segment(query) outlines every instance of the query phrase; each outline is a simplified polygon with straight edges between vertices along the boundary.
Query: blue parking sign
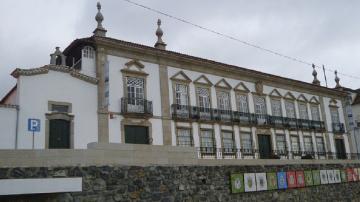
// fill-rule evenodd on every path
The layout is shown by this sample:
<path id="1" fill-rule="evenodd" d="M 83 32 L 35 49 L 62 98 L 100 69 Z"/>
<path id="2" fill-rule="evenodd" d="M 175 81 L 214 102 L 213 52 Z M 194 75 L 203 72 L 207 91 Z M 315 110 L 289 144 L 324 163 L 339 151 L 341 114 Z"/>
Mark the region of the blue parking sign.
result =
<path id="1" fill-rule="evenodd" d="M 35 132 L 40 132 L 40 119 L 28 119 L 28 131 Z"/>

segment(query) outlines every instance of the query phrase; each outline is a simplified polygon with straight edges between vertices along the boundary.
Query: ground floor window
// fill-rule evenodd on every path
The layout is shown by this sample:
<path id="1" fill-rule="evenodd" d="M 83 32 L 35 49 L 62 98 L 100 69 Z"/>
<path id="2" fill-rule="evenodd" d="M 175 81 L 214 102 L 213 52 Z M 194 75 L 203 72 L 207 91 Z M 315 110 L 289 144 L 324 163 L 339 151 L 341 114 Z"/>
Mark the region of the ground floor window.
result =
<path id="1" fill-rule="evenodd" d="M 242 132 L 240 136 L 241 136 L 241 143 L 243 152 L 248 153 L 252 153 L 253 146 L 252 141 L 251 133 L 244 132 L 244 133 Z"/>
<path id="2" fill-rule="evenodd" d="M 325 152 L 325 148 L 324 141 L 323 137 L 316 137 L 316 140 L 317 152 Z"/>
<path id="3" fill-rule="evenodd" d="M 233 152 L 233 151 L 235 147 L 234 139 L 233 137 L 233 133 L 230 131 L 222 131 L 222 140 L 224 152 Z"/>
<path id="4" fill-rule="evenodd" d="M 281 134 L 277 134 L 279 135 L 276 135 L 276 142 L 277 150 L 280 151 L 286 151 L 286 142 L 285 135 Z"/>
<path id="5" fill-rule="evenodd" d="M 297 136 L 291 136 L 291 148 L 293 152 L 299 152 L 300 150 L 299 137 Z"/>
<path id="6" fill-rule="evenodd" d="M 178 128 L 177 131 L 177 145 L 180 146 L 186 146 L 191 147 L 193 144 L 191 132 L 191 129 L 187 128 Z"/>
<path id="7" fill-rule="evenodd" d="M 313 148 L 312 137 L 310 136 L 304 136 L 304 148 L 306 152 L 313 152 Z"/>
<path id="8" fill-rule="evenodd" d="M 200 141 L 201 151 L 204 153 L 215 153 L 216 151 L 215 145 L 215 141 L 214 137 L 213 130 L 200 130 Z"/>

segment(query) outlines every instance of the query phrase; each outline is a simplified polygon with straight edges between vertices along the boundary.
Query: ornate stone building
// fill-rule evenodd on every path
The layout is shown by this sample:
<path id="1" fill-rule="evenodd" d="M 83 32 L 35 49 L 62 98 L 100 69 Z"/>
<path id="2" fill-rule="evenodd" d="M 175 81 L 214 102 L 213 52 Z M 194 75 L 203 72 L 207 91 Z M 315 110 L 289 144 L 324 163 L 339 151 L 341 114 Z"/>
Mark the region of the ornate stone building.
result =
<path id="1" fill-rule="evenodd" d="M 17 85 L 1 100 L 0 115 L 0 131 L 5 131 L 0 138 L 0 149 L 42 149 L 61 148 L 82 149 L 92 142 L 111 143 L 168 145 L 198 148 L 198 158 L 236 158 L 240 159 L 259 158 L 314 158 L 318 159 L 333 158 L 346 159 L 353 152 L 344 105 L 347 95 L 342 89 L 337 78 L 337 88 L 327 88 L 320 85 L 315 68 L 313 72 L 314 79 L 313 83 L 308 83 L 179 53 L 166 50 L 166 44 L 162 39 L 163 33 L 159 19 L 156 32 L 157 40 L 154 47 L 147 46 L 107 37 L 106 30 L 102 25 L 101 5 L 98 3 L 97 26 L 91 37 L 74 40 L 63 52 L 58 47 L 51 56 L 50 65 L 31 69 L 15 69 L 11 75 L 17 79 Z M 39 120 L 40 128 L 33 136 L 28 125 L 29 118 Z"/>

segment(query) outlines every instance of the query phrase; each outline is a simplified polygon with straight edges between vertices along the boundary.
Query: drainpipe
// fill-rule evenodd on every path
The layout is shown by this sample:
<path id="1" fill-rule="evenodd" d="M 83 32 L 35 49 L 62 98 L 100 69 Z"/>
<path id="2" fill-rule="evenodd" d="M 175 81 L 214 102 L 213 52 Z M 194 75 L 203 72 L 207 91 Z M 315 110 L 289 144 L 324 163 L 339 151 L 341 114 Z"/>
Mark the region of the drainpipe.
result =
<path id="1" fill-rule="evenodd" d="M 19 148 L 18 147 L 18 131 L 19 117 L 19 106 L 16 106 L 16 123 L 15 138 L 15 149 Z"/>

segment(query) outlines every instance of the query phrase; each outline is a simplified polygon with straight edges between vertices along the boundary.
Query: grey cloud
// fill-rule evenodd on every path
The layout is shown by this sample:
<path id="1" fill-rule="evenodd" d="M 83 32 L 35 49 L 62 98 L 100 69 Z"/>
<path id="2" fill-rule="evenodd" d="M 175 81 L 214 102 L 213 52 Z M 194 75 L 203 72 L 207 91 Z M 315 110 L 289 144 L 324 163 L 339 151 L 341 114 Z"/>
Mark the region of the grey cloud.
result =
<path id="1" fill-rule="evenodd" d="M 133 0 L 138 2 L 221 32 L 225 33 L 261 46 L 320 65 L 324 63 L 327 67 L 336 68 L 341 72 L 360 77 L 360 70 L 357 66 L 357 61 L 360 55 L 359 37 L 360 33 L 360 27 L 356 25 L 360 15 L 358 11 L 360 1 L 327 1 L 323 0 L 307 1 L 288 1 L 284 0 L 274 1 L 259 0 L 251 1 L 242 0 L 221 2 L 213 0 L 205 1 L 171 1 L 159 0 L 155 1 Z M 50 53 L 57 44 L 64 49 L 73 39 L 90 36 L 96 25 L 94 18 L 96 11 L 96 1 L 44 0 L 29 1 L 21 0 L 6 0 L 1 2 L 5 9 L 0 14 L 1 19 L 6 19 L 2 25 L 0 33 L 0 96 L 4 95 L 14 83 L 9 74 L 14 67 L 26 68 L 40 66 L 48 63 Z M 153 46 L 156 40 L 155 34 L 157 17 L 163 20 L 164 40 L 168 45 L 168 49 L 270 73 L 308 82 L 312 82 L 311 67 L 284 59 L 218 36 L 138 7 L 129 4 L 120 0 L 102 0 L 104 25 L 108 31 L 108 36 L 147 45 Z M 360 88 L 360 81 L 345 77 L 340 75 L 342 85 L 353 88 Z M 332 72 L 327 73 L 330 88 L 334 86 L 334 76 Z M 318 70 L 319 79 L 324 83 L 323 74 Z"/>

